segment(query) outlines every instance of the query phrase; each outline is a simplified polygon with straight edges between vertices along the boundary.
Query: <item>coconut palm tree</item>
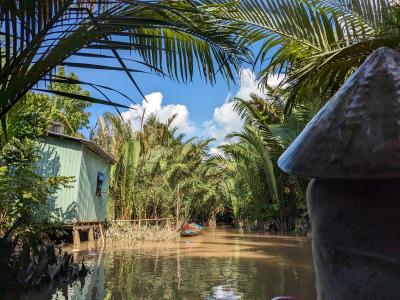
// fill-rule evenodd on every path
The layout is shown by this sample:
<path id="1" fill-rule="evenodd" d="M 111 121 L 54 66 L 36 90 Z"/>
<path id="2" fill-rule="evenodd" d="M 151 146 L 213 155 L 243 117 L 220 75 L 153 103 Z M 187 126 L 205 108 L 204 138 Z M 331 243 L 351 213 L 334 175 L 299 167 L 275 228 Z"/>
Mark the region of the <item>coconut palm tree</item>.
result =
<path id="1" fill-rule="evenodd" d="M 184 222 L 194 216 L 205 220 L 224 209 L 221 187 L 223 178 L 223 171 L 217 165 L 208 159 L 208 150 L 211 140 L 200 140 L 196 138 L 187 139 L 184 135 L 176 133 L 176 129 L 172 126 L 175 116 L 169 119 L 164 123 L 158 121 L 156 116 L 152 115 L 144 122 L 140 130 L 134 130 L 129 122 L 125 123 L 118 115 L 112 115 L 108 113 L 100 119 L 93 137 L 96 142 L 112 153 L 118 162 L 113 166 L 111 172 L 109 218 L 138 219 L 149 217 L 166 217 L 173 218 L 179 223 Z"/>
<path id="2" fill-rule="evenodd" d="M 296 177 L 285 174 L 277 167 L 277 161 L 279 157 L 287 147 L 301 131 L 314 113 L 307 107 L 297 105 L 292 114 L 286 117 L 284 113 L 284 100 L 274 95 L 275 91 L 270 91 L 274 94 L 269 94 L 266 100 L 253 94 L 250 101 L 235 99 L 234 107 L 244 121 L 245 126 L 242 132 L 233 132 L 226 137 L 231 139 L 231 143 L 220 146 L 225 156 L 220 158 L 227 166 L 227 171 L 230 175 L 230 182 L 232 210 L 238 217 L 239 221 L 246 223 L 261 223 L 265 225 L 271 225 L 279 231 L 292 231 L 295 227 L 296 220 L 300 218 L 305 211 L 305 182 Z"/>
<path id="3" fill-rule="evenodd" d="M 219 3 L 212 1 L 194 0 L 173 1 L 155 0 L 151 1 L 129 0 L 110 1 L 106 0 L 20 0 L 13 1 L 2 0 L 0 3 L 1 41 L 0 80 L 0 117 L 4 125 L 7 112 L 30 90 L 43 91 L 66 97 L 71 97 L 91 102 L 126 107 L 120 100 L 131 101 L 130 97 L 115 90 L 111 87 L 54 75 L 55 67 L 62 66 L 99 70 L 117 70 L 125 73 L 140 92 L 140 88 L 133 75 L 136 72 L 150 72 L 184 81 L 192 80 L 194 72 L 198 71 L 204 79 L 213 83 L 218 73 L 228 79 L 233 79 L 233 70 L 241 61 L 240 55 L 247 54 L 246 48 L 238 43 L 236 36 L 241 29 L 218 17 L 219 12 L 231 10 L 232 5 L 228 3 Z M 101 98 L 73 94 L 47 89 L 41 81 L 87 85 L 101 93 Z M 110 91 L 117 92 L 121 99 L 112 99 L 106 94 Z M 115 60 L 111 65 L 110 59 Z"/>
<path id="4" fill-rule="evenodd" d="M 249 42 L 257 43 L 261 47 L 255 63 L 261 63 L 262 70 L 259 75 L 262 82 L 266 86 L 270 74 L 281 73 L 286 76 L 281 85 L 289 95 L 285 110 L 290 111 L 295 101 L 301 101 L 306 102 L 318 98 L 323 102 L 328 99 L 366 58 L 372 52 L 379 47 L 383 46 L 399 48 L 400 43 L 400 7 L 397 0 L 249 0 L 245 0 L 241 2 L 242 8 L 228 13 L 225 17 L 243 22 L 243 27 L 247 33 L 245 38 Z"/>

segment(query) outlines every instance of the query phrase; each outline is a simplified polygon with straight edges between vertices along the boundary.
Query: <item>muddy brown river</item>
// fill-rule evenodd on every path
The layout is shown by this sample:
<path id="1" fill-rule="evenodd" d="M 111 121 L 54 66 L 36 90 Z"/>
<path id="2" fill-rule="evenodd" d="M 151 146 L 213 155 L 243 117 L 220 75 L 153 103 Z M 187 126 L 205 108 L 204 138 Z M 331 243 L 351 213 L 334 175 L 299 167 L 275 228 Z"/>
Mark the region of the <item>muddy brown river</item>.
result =
<path id="1" fill-rule="evenodd" d="M 254 233 L 244 233 L 234 229 L 220 228 L 214 230 L 206 229 L 201 236 L 180 239 L 175 242 L 156 242 L 114 243 L 103 246 L 92 243 L 82 243 L 80 249 L 74 249 L 74 258 L 78 260 L 84 257 L 86 263 L 94 270 L 86 278 L 61 287 L 44 289 L 24 295 L 21 299 L 161 299 L 269 299 L 281 295 L 292 295 L 304 300 L 315 299 L 315 280 L 311 252 L 311 241 L 306 238 L 293 237 Z"/>

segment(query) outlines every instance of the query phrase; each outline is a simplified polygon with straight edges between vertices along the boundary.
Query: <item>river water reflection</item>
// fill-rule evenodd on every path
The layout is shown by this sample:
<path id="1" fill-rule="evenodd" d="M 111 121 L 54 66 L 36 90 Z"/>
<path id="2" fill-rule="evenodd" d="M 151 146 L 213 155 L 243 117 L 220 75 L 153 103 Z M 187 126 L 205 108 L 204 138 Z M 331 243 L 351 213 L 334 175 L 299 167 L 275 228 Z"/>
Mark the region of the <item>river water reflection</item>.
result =
<path id="1" fill-rule="evenodd" d="M 250 233 L 242 233 L 233 229 L 217 229 L 215 230 L 206 230 L 201 236 L 181 239 L 177 242 L 158 242 L 115 243 L 102 248 L 86 243 L 81 244 L 80 251 L 74 251 L 76 260 L 85 257 L 85 262 L 93 267 L 94 272 L 82 282 L 77 281 L 70 285 L 56 289 L 47 289 L 22 297 L 22 299 L 216 299 L 269 299 L 278 295 L 293 295 L 305 300 L 315 299 L 314 275 L 312 261 L 310 240 L 302 238 Z"/>

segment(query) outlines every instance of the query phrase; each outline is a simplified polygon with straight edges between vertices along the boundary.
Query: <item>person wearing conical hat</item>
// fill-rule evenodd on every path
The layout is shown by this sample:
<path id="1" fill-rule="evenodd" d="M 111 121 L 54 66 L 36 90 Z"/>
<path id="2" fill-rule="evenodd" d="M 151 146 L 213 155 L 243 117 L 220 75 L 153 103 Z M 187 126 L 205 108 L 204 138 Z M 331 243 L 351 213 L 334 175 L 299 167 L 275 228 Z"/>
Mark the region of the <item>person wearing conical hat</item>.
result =
<path id="1" fill-rule="evenodd" d="M 316 275 L 318 299 L 400 299 L 400 53 L 395 50 L 383 47 L 375 51 L 355 72 L 310 122 L 303 131 L 280 157 L 278 164 L 283 171 L 312 179 L 307 192 L 307 200 L 312 230 L 313 256 Z"/>

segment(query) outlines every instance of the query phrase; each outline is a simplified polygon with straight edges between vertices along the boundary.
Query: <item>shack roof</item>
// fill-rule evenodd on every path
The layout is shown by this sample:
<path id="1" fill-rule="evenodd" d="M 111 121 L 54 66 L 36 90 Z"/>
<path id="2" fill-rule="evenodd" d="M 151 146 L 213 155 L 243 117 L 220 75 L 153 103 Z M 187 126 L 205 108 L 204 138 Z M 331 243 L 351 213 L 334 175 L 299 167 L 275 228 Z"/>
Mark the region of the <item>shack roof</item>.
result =
<path id="1" fill-rule="evenodd" d="M 383 47 L 373 52 L 310 122 L 301 133 L 281 156 L 278 162 L 279 167 L 286 172 L 312 178 L 363 178 L 400 177 L 400 53 L 390 48 Z"/>
<path id="2" fill-rule="evenodd" d="M 106 152 L 102 149 L 96 144 L 93 141 L 81 138 L 79 138 L 60 133 L 58 133 L 51 131 L 47 131 L 49 136 L 53 136 L 73 141 L 78 142 L 84 145 L 89 149 L 105 160 L 105 161 L 109 163 L 114 164 L 117 162 L 114 157 Z"/>

